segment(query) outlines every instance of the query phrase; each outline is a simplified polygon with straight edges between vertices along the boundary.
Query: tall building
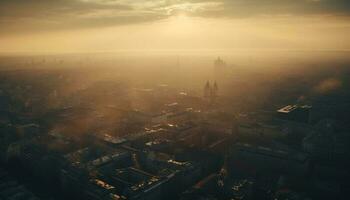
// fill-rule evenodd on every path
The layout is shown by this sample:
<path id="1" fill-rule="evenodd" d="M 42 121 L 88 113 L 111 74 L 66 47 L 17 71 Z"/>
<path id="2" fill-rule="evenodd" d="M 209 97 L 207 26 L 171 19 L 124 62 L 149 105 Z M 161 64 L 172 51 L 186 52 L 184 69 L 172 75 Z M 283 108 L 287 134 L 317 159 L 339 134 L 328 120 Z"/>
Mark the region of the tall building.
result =
<path id="1" fill-rule="evenodd" d="M 211 91 L 211 96 L 215 98 L 218 96 L 218 86 L 215 80 L 213 87 Z"/>
<path id="2" fill-rule="evenodd" d="M 204 96 L 203 94 L 204 98 L 209 98 L 211 94 L 211 87 L 209 81 L 207 81 L 206 85 L 205 83 L 204 92 Z"/>
<path id="3" fill-rule="evenodd" d="M 219 69 L 222 68 L 223 68 L 227 65 L 226 64 L 219 56 L 214 62 L 215 67 Z"/>
<path id="4" fill-rule="evenodd" d="M 206 83 L 204 88 L 204 92 L 203 96 L 206 101 L 211 104 L 215 103 L 216 100 L 218 96 L 218 90 L 219 92 L 218 86 L 216 82 L 216 80 L 213 85 L 212 87 L 209 81 L 206 82 L 208 83 Z"/>
<path id="5" fill-rule="evenodd" d="M 227 75 L 227 66 L 225 62 L 219 57 L 214 61 L 214 71 L 215 79 L 217 79 L 222 78 L 226 73 Z"/>

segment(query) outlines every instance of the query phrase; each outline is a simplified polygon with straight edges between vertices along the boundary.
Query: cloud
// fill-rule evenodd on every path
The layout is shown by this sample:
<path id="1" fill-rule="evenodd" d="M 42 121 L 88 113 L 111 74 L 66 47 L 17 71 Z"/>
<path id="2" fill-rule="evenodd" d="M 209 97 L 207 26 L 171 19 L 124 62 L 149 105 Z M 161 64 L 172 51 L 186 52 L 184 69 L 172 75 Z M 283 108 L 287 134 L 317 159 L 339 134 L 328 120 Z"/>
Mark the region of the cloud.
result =
<path id="1" fill-rule="evenodd" d="M 223 17 L 244 17 L 273 15 L 339 15 L 344 15 L 346 16 L 350 14 L 350 1 L 346 0 L 226 0 L 222 1 L 217 1 L 223 3 L 221 9 L 213 10 L 207 10 L 200 14 L 204 16 Z"/>
<path id="2" fill-rule="evenodd" d="M 136 10 L 133 6 L 123 2 L 123 1 L 102 0 L 98 1 L 86 0 L 57 0 L 53 1 L 43 0 L 5 0 L 0 2 L 0 33 L 8 33 L 12 34 L 16 32 L 21 32 L 47 30 L 74 29 L 89 27 L 109 26 L 114 25 L 130 23 L 135 23 L 155 20 L 160 18 L 161 15 L 143 10 Z"/>
<path id="3" fill-rule="evenodd" d="M 346 0 L 53 0 L 0 0 L 0 33 L 21 33 L 44 30 L 57 30 L 101 27 L 137 23 L 150 22 L 166 18 L 181 13 L 192 16 L 203 17 L 215 17 L 238 18 L 262 16 L 289 15 L 321 15 L 344 16 L 350 15 L 350 1 Z"/>
<path id="4" fill-rule="evenodd" d="M 330 78 L 322 81 L 314 88 L 314 92 L 315 91 L 320 94 L 326 94 L 336 90 L 342 87 L 342 82 L 339 80 L 335 78 Z"/>

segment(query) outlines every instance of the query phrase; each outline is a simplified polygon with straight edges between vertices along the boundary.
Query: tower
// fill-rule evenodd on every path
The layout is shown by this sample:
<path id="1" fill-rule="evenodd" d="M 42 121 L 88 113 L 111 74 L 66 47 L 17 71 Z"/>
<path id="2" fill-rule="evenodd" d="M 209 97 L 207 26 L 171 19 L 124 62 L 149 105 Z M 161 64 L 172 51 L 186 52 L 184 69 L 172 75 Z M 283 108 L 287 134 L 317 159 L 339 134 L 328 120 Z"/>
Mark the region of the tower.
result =
<path id="1" fill-rule="evenodd" d="M 206 101 L 210 104 L 216 103 L 214 102 L 216 101 L 218 94 L 218 86 L 216 82 L 216 80 L 213 85 L 214 86 L 211 86 L 209 81 L 207 81 L 207 83 L 205 85 L 204 90 L 204 94 L 203 96 Z"/>
<path id="2" fill-rule="evenodd" d="M 226 64 L 219 56 L 214 62 L 214 73 L 215 79 L 217 79 L 221 78 L 226 74 L 227 70 Z"/>
<path id="3" fill-rule="evenodd" d="M 225 66 L 226 65 L 225 62 L 220 58 L 222 57 L 218 57 L 214 62 L 215 68 L 221 68 Z"/>
<path id="4" fill-rule="evenodd" d="M 218 93 L 218 86 L 215 80 L 213 87 L 210 89 L 210 97 L 209 99 L 211 104 L 214 104 L 216 101 Z"/>
<path id="5" fill-rule="evenodd" d="M 212 90 L 212 97 L 215 98 L 218 96 L 218 86 L 215 80 Z"/>
<path id="6" fill-rule="evenodd" d="M 208 80 L 204 88 L 204 95 L 203 95 L 205 99 L 209 98 L 211 95 L 211 87 L 209 82 Z"/>

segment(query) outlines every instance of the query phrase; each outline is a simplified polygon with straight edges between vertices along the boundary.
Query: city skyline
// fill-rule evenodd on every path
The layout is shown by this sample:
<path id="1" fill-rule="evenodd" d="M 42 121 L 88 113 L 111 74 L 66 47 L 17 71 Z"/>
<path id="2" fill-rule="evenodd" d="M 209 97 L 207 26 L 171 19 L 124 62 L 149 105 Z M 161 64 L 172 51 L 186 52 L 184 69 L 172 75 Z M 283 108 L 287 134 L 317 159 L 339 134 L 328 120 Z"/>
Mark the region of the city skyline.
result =
<path id="1" fill-rule="evenodd" d="M 349 200 L 350 182 L 350 0 L 0 0 L 0 200 L 230 200 Z"/>

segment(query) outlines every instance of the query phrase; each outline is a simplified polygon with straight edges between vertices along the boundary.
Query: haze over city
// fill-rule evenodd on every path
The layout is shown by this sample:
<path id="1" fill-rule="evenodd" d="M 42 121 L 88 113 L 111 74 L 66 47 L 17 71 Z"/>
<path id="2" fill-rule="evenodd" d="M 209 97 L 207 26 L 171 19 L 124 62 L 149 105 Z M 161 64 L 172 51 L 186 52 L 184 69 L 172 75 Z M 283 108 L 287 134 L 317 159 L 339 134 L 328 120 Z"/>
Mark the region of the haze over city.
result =
<path id="1" fill-rule="evenodd" d="M 0 200 L 52 200 L 75 199 L 100 200 L 297 200 L 349 199 L 350 161 L 350 1 L 343 0 L 1 0 L 0 5 Z"/>

